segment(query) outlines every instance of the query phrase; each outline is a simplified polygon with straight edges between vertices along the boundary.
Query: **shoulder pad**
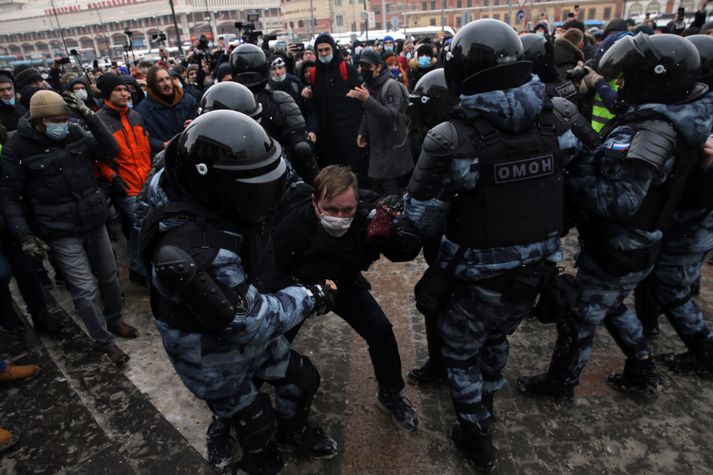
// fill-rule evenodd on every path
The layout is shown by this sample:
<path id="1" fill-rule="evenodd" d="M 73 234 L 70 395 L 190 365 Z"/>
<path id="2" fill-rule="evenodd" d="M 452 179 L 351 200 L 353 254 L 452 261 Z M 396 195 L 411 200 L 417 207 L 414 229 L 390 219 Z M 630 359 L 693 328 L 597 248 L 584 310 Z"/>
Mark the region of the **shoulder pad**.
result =
<path id="1" fill-rule="evenodd" d="M 660 120 L 650 120 L 634 125 L 636 132 L 632 138 L 631 144 L 627 154 L 627 158 L 641 160 L 648 163 L 658 171 L 662 169 L 667 160 L 675 153 L 677 141 L 677 134 L 675 128 L 667 122 Z"/>
<path id="2" fill-rule="evenodd" d="M 553 114 L 555 118 L 555 122 L 556 132 L 560 135 L 570 129 L 571 129 L 577 118 L 578 112 L 577 108 L 570 100 L 560 97 L 555 97 L 551 99 L 553 108 Z"/>
<path id="3" fill-rule="evenodd" d="M 433 155 L 449 155 L 455 152 L 458 142 L 458 137 L 456 127 L 451 123 L 447 121 L 441 123 L 428 131 L 423 144 L 423 150 Z"/>

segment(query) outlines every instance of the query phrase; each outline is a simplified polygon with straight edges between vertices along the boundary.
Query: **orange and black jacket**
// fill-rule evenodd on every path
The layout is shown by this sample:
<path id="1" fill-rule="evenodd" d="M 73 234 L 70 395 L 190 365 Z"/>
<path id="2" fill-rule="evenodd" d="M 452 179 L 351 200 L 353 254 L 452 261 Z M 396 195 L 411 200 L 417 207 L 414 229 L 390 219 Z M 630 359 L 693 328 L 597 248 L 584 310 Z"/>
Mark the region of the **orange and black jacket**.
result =
<path id="1" fill-rule="evenodd" d="M 129 197 L 138 195 L 151 169 L 151 152 L 147 134 L 144 127 L 143 119 L 139 113 L 128 108 L 120 109 L 105 101 L 103 106 L 97 115 L 109 129 L 119 145 L 119 154 L 114 158 L 115 169 L 103 163 L 99 163 L 98 168 L 101 175 L 111 182 L 115 174 L 119 175 L 128 186 L 127 193 Z"/>

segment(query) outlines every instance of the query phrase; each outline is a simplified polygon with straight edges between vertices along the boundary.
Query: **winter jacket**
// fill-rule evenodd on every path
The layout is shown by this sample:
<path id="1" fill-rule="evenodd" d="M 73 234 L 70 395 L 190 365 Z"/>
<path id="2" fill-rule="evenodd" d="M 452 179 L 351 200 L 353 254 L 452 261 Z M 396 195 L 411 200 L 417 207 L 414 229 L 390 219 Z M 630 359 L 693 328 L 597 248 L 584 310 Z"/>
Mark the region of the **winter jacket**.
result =
<path id="1" fill-rule="evenodd" d="M 0 102 L 0 121 L 7 131 L 10 132 L 16 130 L 20 119 L 27 111 L 21 104 L 9 105 Z"/>
<path id="2" fill-rule="evenodd" d="M 284 81 L 278 82 L 270 79 L 269 86 L 273 91 L 282 91 L 287 93 L 292 97 L 299 107 L 305 120 L 307 132 L 312 132 L 317 133 L 319 129 L 317 111 L 313 100 L 302 97 L 301 93 L 305 86 L 303 82 L 295 75 L 287 73 Z"/>
<path id="3" fill-rule="evenodd" d="M 146 179 L 151 168 L 151 152 L 147 133 L 144 128 L 144 121 L 138 113 L 128 108 L 119 109 L 105 101 L 104 106 L 97 114 L 112 133 L 119 147 L 119 152 L 117 156 L 113 157 L 116 169 L 109 166 L 105 163 L 99 163 L 98 166 L 101 173 L 110 183 L 116 173 L 126 182 L 128 196 L 134 196 L 138 195 Z"/>
<path id="4" fill-rule="evenodd" d="M 564 38 L 559 38 L 555 40 L 554 47 L 554 63 L 558 70 L 561 78 L 566 78 L 567 71 L 576 67 L 579 61 L 584 61 L 584 53 L 571 42 Z"/>
<path id="5" fill-rule="evenodd" d="M 174 136 L 183 130 L 185 121 L 194 117 L 198 105 L 195 99 L 189 94 L 184 94 L 180 90 L 181 98 L 174 106 L 169 105 L 162 101 L 156 99 L 150 94 L 134 109 L 143 117 L 145 128 L 149 135 L 149 142 L 151 146 L 151 151 L 155 153 L 159 151 L 163 148 L 162 143 L 168 141 Z"/>
<path id="6" fill-rule="evenodd" d="M 370 156 L 368 174 L 369 178 L 380 180 L 399 177 L 406 175 L 413 169 L 413 163 L 408 132 L 409 121 L 406 115 L 408 100 L 403 88 L 392 78 L 389 69 L 382 69 L 381 75 L 370 84 L 365 84 L 371 96 L 363 104 L 365 112 L 359 132 L 366 140 L 369 145 Z"/>
<path id="7" fill-rule="evenodd" d="M 93 168 L 94 160 L 117 156 L 119 152 L 118 144 L 103 122 L 96 115 L 85 122 L 91 133 L 86 132 L 76 124 L 69 124 L 69 134 L 61 141 L 57 142 L 37 132 L 29 121 L 22 119 L 17 132 L 3 148 L 0 158 L 0 208 L 8 229 L 15 237 L 32 231 L 46 241 L 67 237 L 78 237 L 105 224 L 107 213 L 105 200 L 97 186 Z"/>

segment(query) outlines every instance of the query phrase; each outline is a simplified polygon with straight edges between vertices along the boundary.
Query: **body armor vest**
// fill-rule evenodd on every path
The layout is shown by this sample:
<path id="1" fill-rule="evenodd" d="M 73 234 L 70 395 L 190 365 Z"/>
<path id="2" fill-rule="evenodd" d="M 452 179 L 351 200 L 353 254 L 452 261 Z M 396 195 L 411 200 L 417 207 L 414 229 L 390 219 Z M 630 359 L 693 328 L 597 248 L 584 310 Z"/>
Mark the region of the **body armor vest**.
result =
<path id="1" fill-rule="evenodd" d="M 473 155 L 478 157 L 479 178 L 474 190 L 460 193 L 455 197 L 448 217 L 446 235 L 448 239 L 460 245 L 472 248 L 483 249 L 521 245 L 542 241 L 558 235 L 562 229 L 563 201 L 562 154 L 559 149 L 551 103 L 547 102 L 541 115 L 531 128 L 520 132 L 501 131 L 483 118 L 477 118 L 467 123 L 462 118 L 455 121 L 459 137 L 469 137 Z"/>

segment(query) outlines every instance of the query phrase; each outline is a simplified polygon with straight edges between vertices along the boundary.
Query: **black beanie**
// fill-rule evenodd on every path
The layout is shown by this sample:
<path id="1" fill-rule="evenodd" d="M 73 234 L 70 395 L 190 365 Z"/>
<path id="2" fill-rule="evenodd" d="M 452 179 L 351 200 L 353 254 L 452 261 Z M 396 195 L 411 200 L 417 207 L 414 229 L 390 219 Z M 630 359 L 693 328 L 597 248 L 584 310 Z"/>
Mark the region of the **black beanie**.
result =
<path id="1" fill-rule="evenodd" d="M 121 85 L 125 85 L 125 82 L 117 75 L 112 73 L 108 73 L 103 75 L 99 78 L 97 82 L 97 86 L 101 92 L 104 99 L 108 100 L 112 93 L 115 88 Z"/>
<path id="2" fill-rule="evenodd" d="M 29 85 L 34 82 L 43 80 L 42 75 L 35 69 L 31 67 L 22 69 L 19 72 L 15 71 L 15 80 L 17 89 L 21 90 L 25 88 L 24 87 Z"/>

